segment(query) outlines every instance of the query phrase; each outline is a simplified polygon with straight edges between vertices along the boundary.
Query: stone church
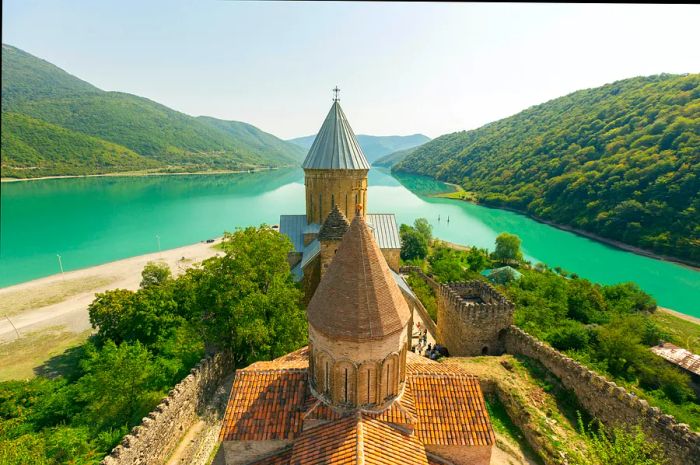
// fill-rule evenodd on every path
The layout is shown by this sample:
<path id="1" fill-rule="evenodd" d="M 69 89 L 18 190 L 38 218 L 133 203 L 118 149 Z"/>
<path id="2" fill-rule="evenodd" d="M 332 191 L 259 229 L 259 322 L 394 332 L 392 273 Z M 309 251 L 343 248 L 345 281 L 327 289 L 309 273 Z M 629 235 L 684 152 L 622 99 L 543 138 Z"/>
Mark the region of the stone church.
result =
<path id="1" fill-rule="evenodd" d="M 306 176 L 306 215 L 282 215 L 280 231 L 290 237 L 296 248 L 289 261 L 306 287 L 308 299 L 309 346 L 269 362 L 258 362 L 236 372 L 220 435 L 221 447 L 215 463 L 234 465 L 369 464 L 488 465 L 495 438 L 478 380 L 455 364 L 442 364 L 417 356 L 411 350 L 413 323 L 410 289 L 397 273 L 400 244 L 393 214 L 372 215 L 366 213 L 368 164 L 336 99 L 303 165 Z"/>

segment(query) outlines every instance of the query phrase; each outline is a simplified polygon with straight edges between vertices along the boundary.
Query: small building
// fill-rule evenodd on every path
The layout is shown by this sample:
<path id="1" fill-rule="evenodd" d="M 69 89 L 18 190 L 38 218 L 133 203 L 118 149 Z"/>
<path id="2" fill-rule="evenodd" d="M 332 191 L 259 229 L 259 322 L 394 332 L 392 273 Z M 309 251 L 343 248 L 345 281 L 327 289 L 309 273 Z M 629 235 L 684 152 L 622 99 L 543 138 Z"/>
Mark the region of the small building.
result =
<path id="1" fill-rule="evenodd" d="M 486 277 L 492 282 L 498 284 L 505 284 L 512 281 L 516 281 L 522 279 L 522 274 L 516 269 L 510 266 L 505 266 L 498 268 L 485 270 L 481 274 Z"/>
<path id="2" fill-rule="evenodd" d="M 698 391 L 700 391 L 700 355 L 694 353 L 670 343 L 662 343 L 651 348 L 652 352 L 687 372 L 690 376 Z"/>

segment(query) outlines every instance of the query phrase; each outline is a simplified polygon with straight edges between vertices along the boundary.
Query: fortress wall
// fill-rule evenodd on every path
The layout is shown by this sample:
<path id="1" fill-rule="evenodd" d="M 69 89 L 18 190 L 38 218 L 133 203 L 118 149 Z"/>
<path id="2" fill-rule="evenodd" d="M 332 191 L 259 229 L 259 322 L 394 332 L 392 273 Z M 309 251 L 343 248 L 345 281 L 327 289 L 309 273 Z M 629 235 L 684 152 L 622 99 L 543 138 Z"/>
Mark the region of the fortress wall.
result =
<path id="1" fill-rule="evenodd" d="M 573 360 L 514 326 L 510 326 L 505 333 L 505 346 L 508 353 L 525 355 L 538 361 L 562 381 L 563 385 L 574 392 L 582 406 L 590 413 L 607 425 L 628 425 L 639 424 L 650 437 L 658 442 L 664 449 L 672 465 L 700 465 L 700 434 L 691 431 L 687 425 L 678 423 L 673 416 L 663 414 L 657 407 L 650 407 L 647 402 Z"/>
<path id="2" fill-rule="evenodd" d="M 438 311 L 438 342 L 446 346 L 452 356 L 463 356 L 495 355 L 504 353 L 505 348 L 501 333 L 513 323 L 513 305 L 488 284 L 478 281 L 472 281 L 467 283 L 451 283 L 441 286 L 437 297 Z M 484 303 L 475 303 L 464 300 L 463 296 L 479 296 Z"/>
<path id="3" fill-rule="evenodd" d="M 162 465 L 177 447 L 184 435 L 197 420 L 216 390 L 234 368 L 232 356 L 219 353 L 201 360 L 181 382 L 175 386 L 156 408 L 145 417 L 140 425 L 133 428 L 101 463 L 101 465 Z"/>

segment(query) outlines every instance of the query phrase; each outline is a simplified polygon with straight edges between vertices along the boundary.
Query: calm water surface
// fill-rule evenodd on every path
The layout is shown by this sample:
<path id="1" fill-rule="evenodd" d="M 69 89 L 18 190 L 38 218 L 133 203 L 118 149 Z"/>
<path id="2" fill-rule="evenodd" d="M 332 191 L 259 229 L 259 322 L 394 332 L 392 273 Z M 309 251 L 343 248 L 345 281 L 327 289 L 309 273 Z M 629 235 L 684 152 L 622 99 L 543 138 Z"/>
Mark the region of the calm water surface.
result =
<path id="1" fill-rule="evenodd" d="M 56 254 L 60 254 L 66 271 L 157 251 L 159 235 L 162 249 L 174 248 L 218 236 L 239 226 L 277 223 L 280 213 L 304 213 L 303 171 L 297 169 L 247 174 L 56 179 L 2 184 L 0 226 L 0 288 L 59 272 Z M 403 175 L 397 179 L 387 172 L 373 169 L 369 176 L 368 211 L 375 213 L 396 213 L 399 223 L 412 223 L 416 217 L 425 217 L 433 224 L 435 236 L 449 241 L 492 249 L 495 237 L 506 230 L 521 237 L 526 258 L 564 268 L 597 282 L 606 284 L 632 280 L 657 298 L 658 304 L 700 317 L 700 273 L 681 266 L 636 255 L 533 221 L 522 215 L 454 200 L 431 198 L 426 194 L 446 189 L 444 185 L 429 179 Z"/>

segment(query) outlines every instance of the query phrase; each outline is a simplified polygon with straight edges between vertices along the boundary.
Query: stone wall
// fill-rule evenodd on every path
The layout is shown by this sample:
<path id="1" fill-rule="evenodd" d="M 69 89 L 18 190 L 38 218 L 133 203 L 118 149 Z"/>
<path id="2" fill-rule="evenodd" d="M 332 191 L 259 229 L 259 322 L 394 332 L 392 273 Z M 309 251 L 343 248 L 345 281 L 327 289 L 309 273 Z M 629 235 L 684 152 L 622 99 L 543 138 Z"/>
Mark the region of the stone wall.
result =
<path id="1" fill-rule="evenodd" d="M 505 333 L 505 346 L 508 353 L 525 355 L 538 361 L 562 381 L 563 385 L 574 392 L 582 406 L 591 414 L 607 425 L 630 425 L 639 424 L 651 438 L 658 442 L 664 449 L 672 465 L 700 465 L 700 434 L 692 432 L 687 425 L 678 423 L 672 416 L 664 414 L 656 407 L 650 407 L 647 402 L 568 357 L 526 333 L 515 326 L 511 326 Z"/>
<path id="2" fill-rule="evenodd" d="M 451 355 L 458 356 L 496 355 L 504 353 L 505 349 L 501 335 L 513 322 L 513 304 L 500 294 L 487 283 L 480 281 L 470 281 L 465 283 L 450 283 L 440 286 L 437 296 L 438 315 L 437 334 L 437 341 L 447 347 Z"/>
<path id="3" fill-rule="evenodd" d="M 232 357 L 223 353 L 202 360 L 191 370 L 190 374 L 174 387 L 155 409 L 143 419 L 141 425 L 135 427 L 112 451 L 101 463 L 101 465 L 161 465 L 169 458 L 187 431 L 198 419 L 216 390 L 231 373 L 234 367 Z"/>
<path id="4" fill-rule="evenodd" d="M 323 224 L 332 209 L 333 205 L 337 205 L 339 209 L 350 222 L 355 216 L 356 206 L 361 204 L 363 216 L 367 211 L 367 176 L 368 170 L 328 170 L 306 169 L 305 174 L 306 206 L 307 222 L 312 223 Z"/>

